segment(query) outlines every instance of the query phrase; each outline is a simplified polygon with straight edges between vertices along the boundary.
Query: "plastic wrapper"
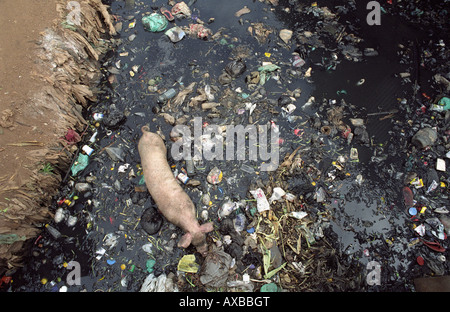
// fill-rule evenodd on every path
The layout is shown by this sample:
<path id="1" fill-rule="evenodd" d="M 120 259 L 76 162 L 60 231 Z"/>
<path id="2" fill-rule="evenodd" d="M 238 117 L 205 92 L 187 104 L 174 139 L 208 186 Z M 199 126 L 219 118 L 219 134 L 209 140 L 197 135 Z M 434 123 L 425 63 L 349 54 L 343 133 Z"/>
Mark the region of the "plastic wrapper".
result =
<path id="1" fill-rule="evenodd" d="M 259 213 L 266 211 L 270 209 L 270 205 L 263 190 L 260 188 L 257 189 L 250 192 L 257 201 L 257 209 Z"/>
<path id="2" fill-rule="evenodd" d="M 156 13 L 152 13 L 152 14 L 144 16 L 142 19 L 142 23 L 143 23 L 145 29 L 151 32 L 160 32 L 164 30 L 165 30 L 168 25 L 168 21 L 166 17 L 160 14 Z"/>

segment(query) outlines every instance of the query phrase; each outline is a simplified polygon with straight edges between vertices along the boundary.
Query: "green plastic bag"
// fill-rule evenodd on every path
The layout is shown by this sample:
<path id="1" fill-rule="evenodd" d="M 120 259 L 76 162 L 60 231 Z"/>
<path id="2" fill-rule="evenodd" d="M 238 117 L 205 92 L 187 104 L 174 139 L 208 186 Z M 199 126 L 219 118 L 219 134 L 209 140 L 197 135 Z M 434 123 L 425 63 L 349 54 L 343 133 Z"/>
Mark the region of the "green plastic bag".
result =
<path id="1" fill-rule="evenodd" d="M 260 82 L 259 80 L 260 85 L 264 85 L 265 83 L 270 77 L 269 73 L 270 73 L 279 69 L 281 68 L 277 65 L 273 64 L 266 64 L 268 65 L 261 66 L 257 69 L 260 73 Z"/>
<path id="2" fill-rule="evenodd" d="M 147 260 L 146 264 L 146 268 L 148 273 L 152 273 L 154 269 L 154 267 L 156 263 L 156 261 L 152 259 L 148 259 L 150 260 Z"/>
<path id="3" fill-rule="evenodd" d="M 73 177 L 74 175 L 75 177 L 77 173 L 85 169 L 88 164 L 89 158 L 89 156 L 85 154 L 80 153 L 77 160 L 75 162 L 72 166 L 71 169 Z"/>
<path id="4" fill-rule="evenodd" d="M 438 103 L 439 105 L 444 106 L 443 109 L 445 110 L 449 110 L 450 108 L 450 98 L 446 97 L 442 97 Z"/>
<path id="5" fill-rule="evenodd" d="M 280 290 L 278 286 L 274 283 L 268 283 L 270 284 L 266 284 L 261 287 L 260 292 L 279 292 Z"/>
<path id="6" fill-rule="evenodd" d="M 142 22 L 144 26 L 145 29 L 152 32 L 160 32 L 167 28 L 168 22 L 168 21 L 166 17 L 160 14 L 156 13 L 152 13 L 152 14 L 145 16 L 142 18 Z"/>

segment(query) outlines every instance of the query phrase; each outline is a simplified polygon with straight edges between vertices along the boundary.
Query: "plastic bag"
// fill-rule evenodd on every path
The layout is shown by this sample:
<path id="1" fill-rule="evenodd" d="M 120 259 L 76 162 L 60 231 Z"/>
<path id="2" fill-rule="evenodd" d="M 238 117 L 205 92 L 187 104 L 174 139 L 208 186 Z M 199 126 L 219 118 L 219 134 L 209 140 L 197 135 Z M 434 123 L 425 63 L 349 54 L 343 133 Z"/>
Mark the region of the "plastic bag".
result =
<path id="1" fill-rule="evenodd" d="M 184 38 L 185 34 L 185 33 L 180 27 L 176 26 L 176 27 L 171 28 L 165 32 L 165 35 L 167 35 L 171 41 L 175 43 L 180 41 Z"/>
<path id="2" fill-rule="evenodd" d="M 201 24 L 190 24 L 189 27 L 190 33 L 193 34 L 197 35 L 198 38 L 203 39 L 207 38 L 208 36 L 212 34 L 212 31 L 208 28 Z"/>
<path id="3" fill-rule="evenodd" d="M 259 213 L 270 209 L 270 206 L 268 201 L 264 192 L 261 188 L 258 188 L 258 189 L 251 191 L 250 192 L 257 201 L 257 209 Z"/>
<path id="4" fill-rule="evenodd" d="M 121 148 L 113 147 L 106 147 L 105 149 L 107 153 L 113 161 L 124 161 L 123 155 L 123 151 Z"/>
<path id="5" fill-rule="evenodd" d="M 144 281 L 141 287 L 140 292 L 177 292 L 178 290 L 176 286 L 174 284 L 172 278 L 168 277 L 164 273 L 160 275 L 156 278 L 153 273 L 150 273 Z"/>
<path id="6" fill-rule="evenodd" d="M 176 3 L 172 8 L 171 13 L 178 18 L 189 17 L 191 16 L 191 11 L 187 4 L 186 3 L 182 1 L 183 2 Z"/>
<path id="7" fill-rule="evenodd" d="M 273 190 L 273 193 L 269 200 L 269 203 L 274 203 L 272 202 L 277 201 L 281 199 L 286 193 L 283 189 L 279 187 L 275 187 Z"/>
<path id="8" fill-rule="evenodd" d="M 223 177 L 223 174 L 221 170 L 216 167 L 214 167 L 209 173 L 207 177 L 207 179 L 208 183 L 213 184 L 217 184 L 221 182 Z"/>
<path id="9" fill-rule="evenodd" d="M 144 28 L 149 31 L 154 32 L 160 32 L 167 28 L 168 22 L 168 21 L 166 17 L 160 14 L 156 13 L 151 14 L 143 17 L 142 20 L 143 25 L 144 23 Z"/>
<path id="10" fill-rule="evenodd" d="M 85 169 L 88 164 L 89 160 L 89 156 L 84 154 L 80 153 L 77 159 L 71 168 L 72 174 L 74 176 L 76 176 L 78 172 L 79 172 Z"/>
<path id="11" fill-rule="evenodd" d="M 189 255 L 184 255 L 180 260 L 177 267 L 177 270 L 180 271 L 188 273 L 197 273 L 199 268 L 199 266 L 195 261 L 195 255 L 191 255 L 193 254 Z"/>
<path id="12" fill-rule="evenodd" d="M 277 70 L 281 68 L 277 65 L 273 64 L 270 63 L 259 67 L 258 70 L 260 73 L 260 82 L 259 80 L 260 85 L 264 85 L 266 81 L 270 78 L 268 75 L 268 74 Z"/>
<path id="13" fill-rule="evenodd" d="M 237 204 L 232 202 L 233 201 L 228 200 L 228 201 L 224 203 L 221 207 L 218 212 L 218 216 L 220 220 L 221 219 L 229 215 L 238 208 Z"/>
<path id="14" fill-rule="evenodd" d="M 246 66 L 244 62 L 240 60 L 234 60 L 232 61 L 226 65 L 225 70 L 231 77 L 235 78 L 239 76 L 246 71 Z"/>
<path id="15" fill-rule="evenodd" d="M 224 286 L 228 278 L 228 273 L 231 266 L 232 258 L 230 255 L 221 250 L 214 250 L 207 255 L 203 263 L 200 276 L 200 281 L 203 285 L 213 287 L 220 287 Z"/>

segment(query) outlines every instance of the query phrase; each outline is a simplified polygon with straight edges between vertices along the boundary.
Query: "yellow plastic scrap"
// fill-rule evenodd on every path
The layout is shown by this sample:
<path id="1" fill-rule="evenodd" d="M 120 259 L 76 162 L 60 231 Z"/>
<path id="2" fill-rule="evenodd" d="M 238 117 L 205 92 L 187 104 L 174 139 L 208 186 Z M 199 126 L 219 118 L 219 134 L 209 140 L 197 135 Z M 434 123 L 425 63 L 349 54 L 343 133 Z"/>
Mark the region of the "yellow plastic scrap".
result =
<path id="1" fill-rule="evenodd" d="M 418 178 L 413 178 L 415 179 L 411 180 L 410 184 L 415 186 L 415 188 L 420 188 L 424 186 L 423 181 L 422 179 Z"/>
<path id="2" fill-rule="evenodd" d="M 178 264 L 177 269 L 180 271 L 188 273 L 197 273 L 199 268 L 199 266 L 195 261 L 195 255 L 191 254 L 192 255 L 186 255 L 181 258 Z"/>

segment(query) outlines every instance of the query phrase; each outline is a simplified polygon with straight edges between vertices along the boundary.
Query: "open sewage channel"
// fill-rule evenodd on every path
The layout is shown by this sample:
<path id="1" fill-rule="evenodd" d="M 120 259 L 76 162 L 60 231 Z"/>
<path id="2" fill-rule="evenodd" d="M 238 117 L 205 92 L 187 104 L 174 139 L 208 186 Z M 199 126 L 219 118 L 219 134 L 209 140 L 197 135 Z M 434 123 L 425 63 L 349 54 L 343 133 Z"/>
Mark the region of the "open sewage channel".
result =
<path id="1" fill-rule="evenodd" d="M 15 273 L 8 290 L 16 292 L 83 291 L 93 292 L 180 291 L 319 291 L 416 291 L 415 279 L 448 275 L 448 170 L 440 167 L 449 163 L 449 112 L 432 106 L 449 95 L 448 13 L 445 9 L 447 1 L 381 1 L 381 25 L 367 25 L 367 1 L 222 1 L 190 0 L 163 31 L 153 32 L 145 29 L 141 18 L 166 7 L 170 12 L 176 1 L 107 1 L 119 35 L 107 39 L 113 48 L 101 59 L 103 74 L 98 102 L 91 105 L 85 113 L 90 125 L 82 135 L 72 168 L 82 164 L 80 156 L 92 150 L 80 172 L 68 172 L 50 209 L 61 219 L 48 223 L 60 233 L 56 238 L 46 229 L 31 243 L 26 265 Z M 210 256 L 202 258 L 191 245 L 186 249 L 176 247 L 183 231 L 162 218 L 144 185 L 137 144 L 144 124 L 165 138 L 169 164 L 196 206 L 199 221 L 214 221 L 215 230 L 209 233 Z M 173 125 L 186 125 L 193 129 L 196 116 L 205 132 L 208 125 L 218 125 L 221 130 L 213 136 L 203 133 L 203 148 L 213 146 L 220 152 L 216 139 L 226 138 L 225 125 L 259 125 L 278 134 L 279 166 L 275 171 L 262 171 L 261 166 L 270 159 L 250 159 L 248 145 L 243 160 L 233 158 L 176 160 L 170 151 L 177 138 Z M 422 148 L 412 137 L 423 128 L 433 128 L 437 134 L 432 143 Z M 185 32 L 173 43 L 165 31 L 177 25 Z M 257 211 L 265 201 L 252 195 L 259 188 L 270 203 L 270 210 Z M 160 103 L 158 97 L 173 87 L 176 96 Z M 218 181 L 208 181 L 208 174 L 216 167 L 222 174 Z M 162 221 L 156 233 L 148 234 L 149 223 Z M 259 144 L 247 133 L 247 144 Z M 194 31 L 194 24 L 203 25 L 203 32 Z M 204 103 L 219 103 L 208 109 Z M 74 268 L 80 268 L 78 280 Z"/>

